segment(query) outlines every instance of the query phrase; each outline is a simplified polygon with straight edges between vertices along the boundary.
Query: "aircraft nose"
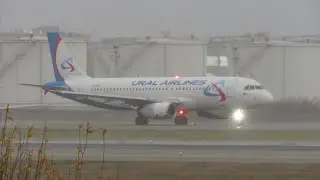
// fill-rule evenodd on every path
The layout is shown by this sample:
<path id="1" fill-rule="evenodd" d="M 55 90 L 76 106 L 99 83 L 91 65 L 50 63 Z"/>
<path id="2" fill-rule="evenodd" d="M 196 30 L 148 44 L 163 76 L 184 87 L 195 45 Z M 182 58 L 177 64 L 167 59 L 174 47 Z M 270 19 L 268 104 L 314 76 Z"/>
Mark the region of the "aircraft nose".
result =
<path id="1" fill-rule="evenodd" d="M 264 99 L 267 101 L 273 101 L 274 99 L 273 95 L 268 91 L 265 91 L 264 95 Z"/>

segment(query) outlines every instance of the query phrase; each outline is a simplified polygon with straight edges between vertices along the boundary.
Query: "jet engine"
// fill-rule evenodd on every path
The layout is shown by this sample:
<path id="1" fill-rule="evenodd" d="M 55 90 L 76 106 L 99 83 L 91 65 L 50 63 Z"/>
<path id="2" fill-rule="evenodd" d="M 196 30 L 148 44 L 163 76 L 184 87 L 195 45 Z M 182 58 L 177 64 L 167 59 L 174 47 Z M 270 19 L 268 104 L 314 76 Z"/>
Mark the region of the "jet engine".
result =
<path id="1" fill-rule="evenodd" d="M 176 107 L 175 104 L 168 102 L 162 102 L 160 103 L 155 103 L 149 104 L 144 106 L 138 110 L 138 113 L 145 117 L 150 118 L 159 119 L 170 118 L 175 115 L 176 111 Z"/>

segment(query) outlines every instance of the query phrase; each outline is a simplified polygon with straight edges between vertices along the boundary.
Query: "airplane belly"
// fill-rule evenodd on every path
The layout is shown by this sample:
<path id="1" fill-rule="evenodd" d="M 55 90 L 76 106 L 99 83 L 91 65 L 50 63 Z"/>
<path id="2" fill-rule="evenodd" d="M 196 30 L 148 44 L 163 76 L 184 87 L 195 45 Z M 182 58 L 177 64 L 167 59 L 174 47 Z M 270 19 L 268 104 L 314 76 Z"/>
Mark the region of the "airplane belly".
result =
<path id="1" fill-rule="evenodd" d="M 197 109 L 220 109 L 226 107 L 228 103 L 227 100 L 223 101 L 219 101 L 219 99 L 215 97 L 202 97 L 197 99 Z"/>

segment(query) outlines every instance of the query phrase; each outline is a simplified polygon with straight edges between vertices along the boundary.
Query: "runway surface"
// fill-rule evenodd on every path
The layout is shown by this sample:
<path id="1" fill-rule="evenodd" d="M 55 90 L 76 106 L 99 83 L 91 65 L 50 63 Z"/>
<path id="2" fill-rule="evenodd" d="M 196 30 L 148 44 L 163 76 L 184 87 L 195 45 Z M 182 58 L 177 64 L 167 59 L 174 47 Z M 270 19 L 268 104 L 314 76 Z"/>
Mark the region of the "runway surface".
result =
<path id="1" fill-rule="evenodd" d="M 110 111 L 94 108 L 67 107 L 64 111 L 62 107 L 54 109 L 39 109 L 35 108 L 19 109 L 12 109 L 12 116 L 19 125 L 27 127 L 28 125 L 33 124 L 42 128 L 46 120 L 48 127 L 55 129 L 76 129 L 80 123 L 91 122 L 94 126 L 107 128 L 118 127 L 132 129 L 138 129 L 142 127 L 134 125 L 135 112 L 125 111 Z M 267 108 L 247 112 L 245 126 L 241 129 L 256 130 L 320 130 L 320 109 L 303 105 L 292 105 L 290 106 L 282 106 L 265 109 Z M 224 130 L 234 128 L 233 122 L 224 119 L 218 120 L 207 119 L 199 117 L 196 113 L 189 113 L 189 126 L 175 126 L 173 120 L 150 120 L 148 127 L 143 128 L 156 129 L 170 129 L 174 130 L 185 129 L 195 129 Z"/>
<path id="2" fill-rule="evenodd" d="M 210 120 L 199 118 L 194 121 L 190 121 L 188 125 L 184 126 L 176 126 L 172 120 L 150 120 L 149 125 L 145 126 L 138 126 L 134 124 L 134 120 L 129 117 L 120 117 L 116 118 L 101 120 L 90 119 L 84 120 L 75 120 L 74 118 L 68 119 L 46 120 L 48 119 L 19 119 L 9 123 L 11 124 L 15 124 L 21 127 L 27 127 L 32 124 L 36 128 L 43 128 L 45 124 L 51 129 L 77 129 L 79 124 L 83 124 L 89 122 L 95 127 L 113 129 L 126 129 L 137 130 L 141 129 L 172 130 L 188 130 L 186 129 L 195 130 L 223 130 L 234 129 L 235 125 L 232 121 L 224 120 Z M 307 120 L 299 122 L 295 121 L 255 121 L 247 121 L 241 129 L 250 130 L 268 130 L 270 131 L 291 130 L 309 131 L 320 130 L 320 118 L 319 121 L 313 120 Z"/>
<path id="3" fill-rule="evenodd" d="M 216 142 L 177 142 L 160 142 L 156 141 L 152 142 L 120 142 L 108 141 L 105 152 L 105 157 L 107 160 L 126 161 L 152 161 L 156 160 L 163 161 L 205 161 L 258 162 L 290 162 L 294 163 L 309 162 L 320 162 L 320 142 L 270 142 L 265 141 L 255 142 L 232 141 Z M 187 126 L 178 126 L 174 125 L 172 120 L 163 120 L 159 121 L 151 120 L 149 125 L 144 127 L 134 125 L 134 121 L 135 113 L 131 112 L 89 111 L 79 111 L 43 110 L 39 111 L 29 110 L 13 110 L 12 115 L 15 120 L 10 125 L 16 124 L 22 127 L 27 127 L 32 124 L 35 128 L 43 128 L 46 120 L 48 128 L 53 129 L 77 129 L 79 124 L 90 121 L 94 127 L 105 128 L 115 128 L 143 130 L 149 129 L 163 129 L 177 131 L 184 129 L 226 130 L 232 128 L 231 122 L 224 120 L 210 120 L 198 117 L 197 115 L 191 114 L 189 119 L 191 124 Z M 320 113 L 316 110 L 311 111 L 307 110 L 299 111 L 296 109 L 289 112 L 280 111 L 271 113 L 269 112 L 253 112 L 248 119 L 243 129 L 254 130 L 298 130 L 302 131 L 315 130 L 320 130 Z M 73 159 L 77 156 L 76 151 L 78 142 L 49 142 L 47 152 L 50 158 L 64 160 Z M 90 160 L 102 160 L 103 146 L 101 143 L 90 141 L 89 146 L 85 154 L 85 159 Z M 36 148 L 40 142 L 30 142 L 32 147 Z"/>
<path id="4" fill-rule="evenodd" d="M 144 141 L 108 141 L 105 146 L 105 160 L 128 161 L 197 161 L 201 162 L 206 161 L 241 162 L 289 162 L 293 163 L 320 162 L 320 141 L 308 142 L 287 142 L 273 141 L 265 142 L 243 141 L 228 141 L 230 142 L 220 141 L 185 142 L 177 141 L 156 141 L 152 142 Z M 56 141 L 52 142 L 48 142 L 47 149 L 47 153 L 51 158 L 68 160 L 69 159 L 74 159 L 78 155 L 75 153 L 78 145 L 77 141 Z M 85 156 L 85 160 L 101 160 L 103 152 L 103 142 L 99 141 L 89 141 Z M 30 141 L 29 144 L 31 148 L 39 148 L 40 142 L 34 141 Z"/>

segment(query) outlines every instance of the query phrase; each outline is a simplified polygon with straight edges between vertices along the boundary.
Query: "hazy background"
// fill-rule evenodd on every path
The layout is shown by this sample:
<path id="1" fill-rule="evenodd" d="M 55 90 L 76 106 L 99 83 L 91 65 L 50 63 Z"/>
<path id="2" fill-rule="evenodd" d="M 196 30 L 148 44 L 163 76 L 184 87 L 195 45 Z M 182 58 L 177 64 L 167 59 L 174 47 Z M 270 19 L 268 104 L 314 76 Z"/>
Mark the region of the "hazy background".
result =
<path id="1" fill-rule="evenodd" d="M 89 0 L 0 0 L 1 18 L 0 31 L 6 31 L 12 27 L 22 27 L 20 26 L 32 27 L 42 25 L 59 25 L 63 30 L 89 33 L 93 33 L 96 37 L 107 36 L 134 36 L 159 35 L 161 30 L 170 29 L 172 35 L 188 35 L 191 33 L 202 36 L 208 36 L 246 33 L 244 32 L 268 31 L 274 34 L 314 34 L 319 32 L 320 28 L 320 1 L 316 0 Z"/>

